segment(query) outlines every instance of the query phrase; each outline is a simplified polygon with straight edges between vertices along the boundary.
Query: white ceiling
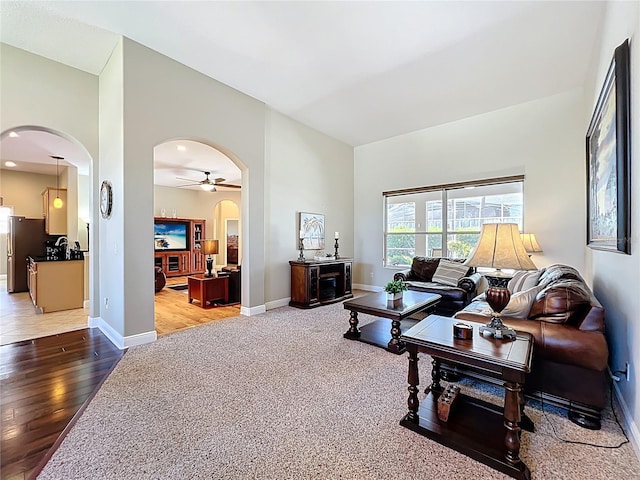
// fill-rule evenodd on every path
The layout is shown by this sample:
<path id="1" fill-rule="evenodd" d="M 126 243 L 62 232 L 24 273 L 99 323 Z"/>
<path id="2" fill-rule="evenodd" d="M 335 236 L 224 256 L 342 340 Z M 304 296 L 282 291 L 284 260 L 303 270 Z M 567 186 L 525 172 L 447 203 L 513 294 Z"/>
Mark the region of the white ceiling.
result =
<path id="1" fill-rule="evenodd" d="M 583 85 L 604 17 L 604 3 L 591 1 L 451 1 L 393 2 L 266 1 L 248 2 L 205 1 L 102 1 L 98 2 L 32 1 L 1 1 L 0 41 L 94 74 L 100 73 L 119 35 L 124 35 L 270 105 L 274 109 L 353 146 L 360 145 L 566 91 Z M 208 170 L 193 159 L 195 170 Z M 178 166 L 179 160 L 165 160 Z"/>

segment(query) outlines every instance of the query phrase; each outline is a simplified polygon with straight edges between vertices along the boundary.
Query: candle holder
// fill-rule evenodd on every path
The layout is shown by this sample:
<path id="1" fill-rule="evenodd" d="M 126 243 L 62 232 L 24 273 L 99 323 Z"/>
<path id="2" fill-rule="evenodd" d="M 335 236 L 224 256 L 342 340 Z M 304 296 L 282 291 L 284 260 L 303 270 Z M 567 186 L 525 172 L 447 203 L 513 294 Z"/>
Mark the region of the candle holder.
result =
<path id="1" fill-rule="evenodd" d="M 302 237 L 299 241 L 299 254 L 298 261 L 305 261 L 304 252 L 304 246 Z"/>
<path id="2" fill-rule="evenodd" d="M 334 244 L 335 250 L 335 259 L 339 259 L 338 249 L 339 247 L 339 243 L 338 238 L 335 238 L 335 246 Z"/>

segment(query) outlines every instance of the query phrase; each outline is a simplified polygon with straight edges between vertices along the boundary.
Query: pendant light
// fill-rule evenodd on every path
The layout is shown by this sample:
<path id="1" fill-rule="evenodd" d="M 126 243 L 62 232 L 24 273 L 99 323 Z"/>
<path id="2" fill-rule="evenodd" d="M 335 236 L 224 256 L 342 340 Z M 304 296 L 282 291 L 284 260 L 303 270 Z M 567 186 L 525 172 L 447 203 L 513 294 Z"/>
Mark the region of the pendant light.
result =
<path id="1" fill-rule="evenodd" d="M 59 160 L 64 159 L 63 157 L 51 155 L 50 157 L 56 159 L 56 197 L 53 202 L 53 207 L 57 209 L 58 209 L 62 208 L 63 204 L 62 200 L 59 196 Z"/>

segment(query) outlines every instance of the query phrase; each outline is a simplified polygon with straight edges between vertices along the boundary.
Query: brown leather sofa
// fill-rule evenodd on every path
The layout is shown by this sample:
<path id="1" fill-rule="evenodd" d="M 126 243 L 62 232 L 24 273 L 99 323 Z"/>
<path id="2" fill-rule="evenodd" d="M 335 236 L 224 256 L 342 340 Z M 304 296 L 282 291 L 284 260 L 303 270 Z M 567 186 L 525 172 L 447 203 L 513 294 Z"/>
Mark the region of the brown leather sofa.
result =
<path id="1" fill-rule="evenodd" d="M 476 295 L 476 291 L 482 275 L 474 273 L 474 268 L 469 268 L 465 276 L 459 279 L 457 286 L 447 285 L 441 283 L 433 282 L 433 278 L 442 257 L 424 257 L 418 256 L 413 259 L 411 268 L 394 273 L 394 280 L 403 280 L 407 285 L 407 289 L 442 295 L 434 313 L 445 316 L 451 316 L 466 306 Z M 445 258 L 451 261 L 464 263 L 465 259 L 457 259 Z"/>
<path id="2" fill-rule="evenodd" d="M 540 392 L 546 394 L 543 398 L 567 407 L 570 419 L 585 428 L 600 429 L 600 413 L 607 403 L 607 380 L 608 349 L 605 334 L 605 321 L 604 310 L 577 271 L 571 267 L 563 265 L 552 265 L 542 271 L 537 284 L 541 289 L 535 296 L 527 318 L 502 317 L 503 322 L 509 327 L 532 334 L 534 341 L 532 372 L 528 375 L 525 385 L 525 391 L 539 399 Z M 486 323 L 490 320 L 489 308 L 485 301 L 479 300 L 473 302 L 454 316 L 458 319 Z"/>

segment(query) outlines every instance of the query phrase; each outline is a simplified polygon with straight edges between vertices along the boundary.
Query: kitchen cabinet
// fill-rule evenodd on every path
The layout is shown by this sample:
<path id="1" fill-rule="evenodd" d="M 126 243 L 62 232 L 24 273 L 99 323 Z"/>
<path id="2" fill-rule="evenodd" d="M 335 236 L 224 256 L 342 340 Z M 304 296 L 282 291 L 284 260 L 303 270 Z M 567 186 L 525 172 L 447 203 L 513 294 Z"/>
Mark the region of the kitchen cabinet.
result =
<path id="1" fill-rule="evenodd" d="M 38 313 L 46 313 L 71 309 L 83 308 L 84 296 L 84 260 L 46 261 L 36 261 L 32 260 L 29 265 L 29 292 L 33 303 Z"/>
<path id="2" fill-rule="evenodd" d="M 49 187 L 42 192 L 42 198 L 43 216 L 45 219 L 45 230 L 48 235 L 67 235 L 67 190 Z M 62 208 L 56 208 L 52 205 L 57 196 L 63 201 Z"/>

